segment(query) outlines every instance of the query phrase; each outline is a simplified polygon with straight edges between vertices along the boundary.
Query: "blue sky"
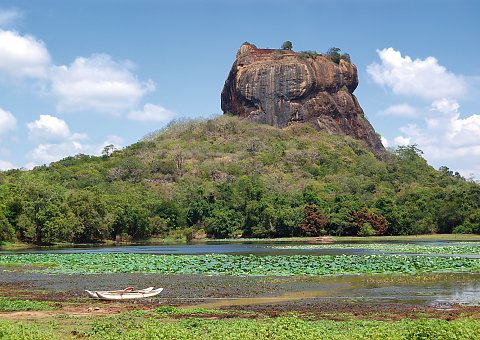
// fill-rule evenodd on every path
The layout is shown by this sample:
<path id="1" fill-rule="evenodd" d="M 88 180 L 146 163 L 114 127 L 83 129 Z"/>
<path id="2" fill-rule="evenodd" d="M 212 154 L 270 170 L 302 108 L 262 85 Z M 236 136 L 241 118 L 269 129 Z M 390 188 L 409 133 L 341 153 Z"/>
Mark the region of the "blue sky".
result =
<path id="1" fill-rule="evenodd" d="M 98 154 L 107 143 L 121 148 L 164 126 L 172 119 L 191 117 L 209 117 L 221 114 L 220 93 L 239 46 L 245 41 L 267 48 L 277 48 L 286 40 L 292 41 L 294 50 L 315 50 L 322 53 L 334 45 L 349 53 L 359 72 L 359 86 L 355 93 L 368 118 L 388 146 L 417 144 L 433 167 L 444 165 L 467 176 L 480 177 L 480 47 L 478 43 L 480 2 L 473 0 L 334 1 L 204 0 L 155 1 L 151 0 L 60 0 L 16 1 L 0 0 L 0 169 L 24 167 L 29 168 L 78 153 Z"/>

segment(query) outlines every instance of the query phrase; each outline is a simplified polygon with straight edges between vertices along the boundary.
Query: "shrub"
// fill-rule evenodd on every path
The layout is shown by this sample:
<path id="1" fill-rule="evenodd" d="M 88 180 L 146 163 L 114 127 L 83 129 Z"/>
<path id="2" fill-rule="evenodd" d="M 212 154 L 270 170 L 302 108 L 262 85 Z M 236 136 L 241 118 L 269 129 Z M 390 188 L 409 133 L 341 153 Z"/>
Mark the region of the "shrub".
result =
<path id="1" fill-rule="evenodd" d="M 340 58 L 340 59 L 345 61 L 349 63 L 351 63 L 350 55 L 347 53 L 345 53 L 341 55 Z"/>

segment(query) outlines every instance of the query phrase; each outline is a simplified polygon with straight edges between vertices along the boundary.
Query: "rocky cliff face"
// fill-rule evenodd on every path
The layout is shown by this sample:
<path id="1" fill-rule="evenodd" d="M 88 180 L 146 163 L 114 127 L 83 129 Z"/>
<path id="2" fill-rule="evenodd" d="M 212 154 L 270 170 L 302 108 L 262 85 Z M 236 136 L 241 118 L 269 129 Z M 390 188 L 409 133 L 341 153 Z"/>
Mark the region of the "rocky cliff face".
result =
<path id="1" fill-rule="evenodd" d="M 355 65 L 342 60 L 337 65 L 324 55 L 311 55 L 289 51 L 266 49 L 258 49 L 253 45 L 245 43 L 238 50 L 235 61 L 225 83 L 221 96 L 221 107 L 224 112 L 246 117 L 256 122 L 269 124 L 278 127 L 285 127 L 294 122 L 308 122 L 319 130 L 323 130 L 336 134 L 345 134 L 360 140 L 381 159 L 385 156 L 385 150 L 373 128 L 364 116 L 363 111 L 353 93 L 359 83 Z"/>

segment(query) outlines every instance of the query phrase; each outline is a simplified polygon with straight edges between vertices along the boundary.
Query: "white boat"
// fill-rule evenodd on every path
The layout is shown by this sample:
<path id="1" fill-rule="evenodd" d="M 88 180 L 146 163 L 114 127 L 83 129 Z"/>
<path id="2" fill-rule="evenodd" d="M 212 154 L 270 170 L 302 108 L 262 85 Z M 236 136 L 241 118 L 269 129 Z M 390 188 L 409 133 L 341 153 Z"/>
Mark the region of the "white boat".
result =
<path id="1" fill-rule="evenodd" d="M 98 298 L 106 300 L 115 300 L 134 299 L 151 297 L 155 296 L 159 294 L 163 291 L 163 288 L 154 289 L 154 287 L 150 287 L 143 289 L 139 290 L 135 290 L 130 287 L 123 290 L 103 291 L 95 291 L 85 290 L 88 295 L 93 298 Z"/>

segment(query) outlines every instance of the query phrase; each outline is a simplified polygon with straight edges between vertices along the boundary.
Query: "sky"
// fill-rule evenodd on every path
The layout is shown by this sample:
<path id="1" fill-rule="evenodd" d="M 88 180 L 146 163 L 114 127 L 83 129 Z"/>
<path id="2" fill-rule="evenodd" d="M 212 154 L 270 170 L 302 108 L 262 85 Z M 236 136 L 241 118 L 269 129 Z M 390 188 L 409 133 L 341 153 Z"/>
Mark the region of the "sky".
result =
<path id="1" fill-rule="evenodd" d="M 296 1 L 274 0 L 171 0 L 0 0 L 0 170 L 15 168 L 30 168 L 80 153 L 99 155 L 106 145 L 112 144 L 117 148 L 125 147 L 162 128 L 172 120 L 213 117 L 221 114 L 220 94 L 239 47 L 245 40 L 263 48 L 279 48 L 285 40 L 291 40 L 295 51 L 312 50 L 322 53 L 334 46 L 349 54 L 358 71 L 359 85 L 355 93 L 367 117 L 381 137 L 385 146 L 416 145 L 434 168 L 446 166 L 468 178 L 480 180 L 480 46 L 477 41 L 480 30 L 480 0 L 388 0 Z"/>

